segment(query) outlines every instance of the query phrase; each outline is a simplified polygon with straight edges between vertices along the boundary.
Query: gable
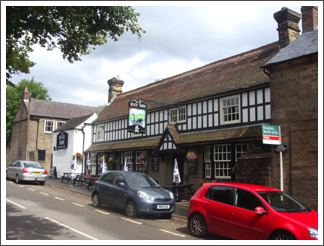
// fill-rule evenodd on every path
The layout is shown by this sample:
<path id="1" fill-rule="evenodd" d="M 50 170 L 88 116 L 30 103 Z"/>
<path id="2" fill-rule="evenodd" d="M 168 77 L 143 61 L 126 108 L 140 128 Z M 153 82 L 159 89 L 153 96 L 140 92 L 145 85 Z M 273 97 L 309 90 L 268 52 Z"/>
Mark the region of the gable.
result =
<path id="1" fill-rule="evenodd" d="M 23 120 L 27 120 L 28 114 L 27 107 L 24 101 L 22 100 L 20 104 L 16 114 L 14 118 L 13 123 L 18 122 Z M 28 106 L 28 103 L 27 104 Z"/>

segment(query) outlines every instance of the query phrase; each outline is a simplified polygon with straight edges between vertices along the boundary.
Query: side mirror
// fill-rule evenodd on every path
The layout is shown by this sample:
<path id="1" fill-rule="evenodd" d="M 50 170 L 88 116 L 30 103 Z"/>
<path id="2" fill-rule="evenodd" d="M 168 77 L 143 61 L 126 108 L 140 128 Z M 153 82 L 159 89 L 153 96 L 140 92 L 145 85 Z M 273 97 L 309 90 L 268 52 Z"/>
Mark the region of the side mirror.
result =
<path id="1" fill-rule="evenodd" d="M 266 214 L 266 212 L 263 207 L 259 206 L 260 207 L 256 207 L 254 210 L 255 213 L 260 214 Z"/>
<path id="2" fill-rule="evenodd" d="M 121 182 L 117 184 L 119 185 L 117 186 L 122 187 L 126 187 L 125 183 Z"/>

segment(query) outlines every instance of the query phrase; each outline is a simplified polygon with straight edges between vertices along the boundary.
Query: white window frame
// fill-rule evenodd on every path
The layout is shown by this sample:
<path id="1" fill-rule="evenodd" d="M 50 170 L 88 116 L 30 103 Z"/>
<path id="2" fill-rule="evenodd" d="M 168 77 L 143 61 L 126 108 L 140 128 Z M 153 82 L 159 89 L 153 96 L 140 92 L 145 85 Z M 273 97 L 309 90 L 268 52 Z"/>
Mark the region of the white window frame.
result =
<path id="1" fill-rule="evenodd" d="M 54 121 L 52 120 L 44 120 L 44 132 L 47 133 L 52 133 L 54 130 Z M 46 124 L 49 122 L 51 122 L 52 125 L 50 126 Z M 46 130 L 49 128 L 53 129 L 51 130 Z"/>
<path id="2" fill-rule="evenodd" d="M 147 174 L 147 161 L 146 161 L 142 163 L 139 162 L 139 157 L 142 155 L 147 155 L 147 152 L 145 151 L 137 151 L 136 154 L 136 172 L 144 173 Z"/>
<path id="3" fill-rule="evenodd" d="M 104 141 L 104 131 L 105 129 L 104 124 L 99 124 L 101 125 L 97 125 L 96 139 L 98 143 L 99 140 L 100 141 Z"/>
<path id="4" fill-rule="evenodd" d="M 124 158 L 128 159 L 127 160 L 127 164 L 128 170 L 129 172 L 133 171 L 133 152 L 131 151 L 129 152 L 124 152 Z"/>
<path id="5" fill-rule="evenodd" d="M 221 125 L 229 124 L 240 123 L 241 121 L 241 110 L 240 99 L 240 95 L 235 95 L 231 96 L 223 98 L 220 99 L 220 113 Z M 238 115 L 238 119 L 232 120 L 232 116 L 235 115 L 237 118 L 237 113 Z M 233 113 L 232 111 L 234 108 L 235 112 Z M 228 119 L 231 118 L 230 120 Z"/>
<path id="6" fill-rule="evenodd" d="M 241 144 L 236 144 L 235 147 L 235 161 L 237 161 L 237 157 L 238 158 L 246 153 L 247 150 L 252 150 L 254 148 L 254 144 L 252 143 L 239 143 Z M 238 149 L 238 145 L 239 146 L 241 147 L 239 151 Z"/>
<path id="7" fill-rule="evenodd" d="M 231 178 L 230 174 L 231 168 L 231 145 L 229 144 L 222 144 L 220 145 L 214 145 L 214 163 L 215 161 L 214 169 L 214 173 L 215 179 L 227 179 Z"/>
<path id="8" fill-rule="evenodd" d="M 65 124 L 65 122 L 61 121 L 56 121 L 56 129 Z M 60 124 L 61 122 L 61 125 L 58 126 L 58 124 Z"/>
<path id="9" fill-rule="evenodd" d="M 211 178 L 211 146 L 205 146 L 204 149 L 204 162 L 205 174 L 205 178 Z"/>
<path id="10" fill-rule="evenodd" d="M 186 110 L 186 106 L 182 106 L 178 108 L 175 108 L 169 109 L 169 122 L 172 123 L 182 123 L 186 122 L 187 114 Z"/>

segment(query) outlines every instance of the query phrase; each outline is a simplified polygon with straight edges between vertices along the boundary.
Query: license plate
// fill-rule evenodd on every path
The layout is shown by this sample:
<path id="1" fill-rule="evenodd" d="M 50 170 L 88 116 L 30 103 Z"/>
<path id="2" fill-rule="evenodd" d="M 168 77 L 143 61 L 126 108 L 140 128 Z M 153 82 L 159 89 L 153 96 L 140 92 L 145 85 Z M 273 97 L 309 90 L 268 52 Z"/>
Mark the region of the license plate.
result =
<path id="1" fill-rule="evenodd" d="M 39 172 L 33 172 L 33 174 L 42 174 Z"/>
<path id="2" fill-rule="evenodd" d="M 157 209 L 170 209 L 170 205 L 157 205 Z"/>

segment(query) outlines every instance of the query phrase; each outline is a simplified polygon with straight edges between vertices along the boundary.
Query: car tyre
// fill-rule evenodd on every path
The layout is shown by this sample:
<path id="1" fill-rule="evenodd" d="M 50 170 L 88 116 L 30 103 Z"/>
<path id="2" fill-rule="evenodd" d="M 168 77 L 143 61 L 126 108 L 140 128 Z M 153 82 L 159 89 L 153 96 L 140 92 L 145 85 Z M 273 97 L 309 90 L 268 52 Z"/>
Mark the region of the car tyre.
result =
<path id="1" fill-rule="evenodd" d="M 294 236 L 288 232 L 284 231 L 279 231 L 275 233 L 271 236 L 271 240 L 295 240 Z"/>
<path id="2" fill-rule="evenodd" d="M 92 204 L 93 206 L 98 208 L 101 207 L 102 203 L 101 204 L 99 196 L 96 192 L 92 197 Z"/>
<path id="3" fill-rule="evenodd" d="M 137 211 L 135 202 L 131 200 L 130 200 L 126 203 L 126 207 L 125 210 L 128 217 L 133 218 L 137 217 Z"/>
<path id="4" fill-rule="evenodd" d="M 172 218 L 172 214 L 171 213 L 169 214 L 162 214 L 162 218 L 167 219 L 171 219 Z"/>
<path id="5" fill-rule="evenodd" d="M 18 184 L 20 183 L 19 175 L 17 174 L 16 176 L 15 183 Z"/>
<path id="6" fill-rule="evenodd" d="M 207 227 L 206 222 L 203 216 L 202 215 L 197 213 L 192 215 L 189 220 L 189 229 L 192 235 L 200 238 L 206 236 L 207 232 Z"/>

